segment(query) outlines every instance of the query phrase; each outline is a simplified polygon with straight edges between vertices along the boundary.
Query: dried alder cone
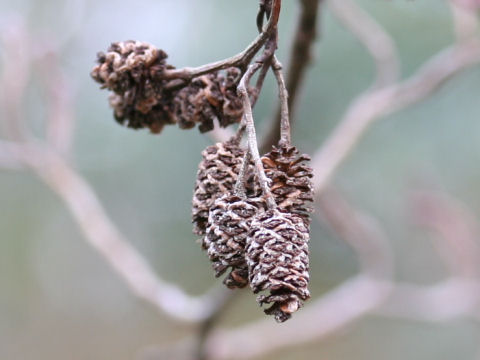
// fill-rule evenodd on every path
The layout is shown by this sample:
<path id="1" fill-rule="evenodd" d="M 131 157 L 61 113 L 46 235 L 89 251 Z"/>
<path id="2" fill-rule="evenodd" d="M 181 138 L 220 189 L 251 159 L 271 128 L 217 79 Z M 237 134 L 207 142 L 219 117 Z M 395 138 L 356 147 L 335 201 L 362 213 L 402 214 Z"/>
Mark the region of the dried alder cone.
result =
<path id="1" fill-rule="evenodd" d="M 240 288 L 245 287 L 248 283 L 248 270 L 245 258 L 245 245 L 251 222 L 258 212 L 264 211 L 262 206 L 263 202 L 258 198 L 244 199 L 238 196 L 227 194 L 216 200 L 210 209 L 206 234 L 204 239 L 203 246 L 207 251 L 217 278 L 230 268 L 230 272 L 223 282 L 228 288 Z"/>
<path id="2" fill-rule="evenodd" d="M 257 296 L 257 301 L 261 304 L 273 304 L 264 312 L 269 315 L 273 315 L 278 322 L 283 322 L 289 319 L 292 313 L 298 310 L 310 296 L 307 286 L 309 279 L 309 262 L 308 253 L 309 231 L 303 220 L 296 215 L 281 212 L 275 208 L 259 215 L 251 222 L 251 230 L 247 239 L 246 254 L 251 289 L 256 293 L 268 290 L 270 294 Z"/>
<path id="3" fill-rule="evenodd" d="M 245 152 L 240 146 L 238 139 L 233 138 L 228 141 L 223 143 L 218 143 L 208 147 L 202 152 L 202 159 L 198 167 L 197 177 L 192 202 L 192 221 L 194 225 L 194 233 L 198 235 L 205 235 L 209 215 L 209 211 L 216 199 L 224 195 L 232 192 L 237 179 Z M 208 248 L 204 244 L 203 248 Z"/>
<path id="4" fill-rule="evenodd" d="M 228 69 L 224 72 L 216 72 L 195 78 L 189 83 L 178 82 L 174 84 L 165 79 L 164 72 L 175 67 L 166 63 L 167 54 L 150 44 L 137 41 L 131 40 L 112 44 L 106 53 L 100 52 L 97 57 L 98 65 L 94 67 L 91 73 L 92 78 L 106 88 L 112 91 L 110 98 L 110 104 L 114 110 L 114 117 L 120 123 L 134 129 L 148 128 L 154 133 L 159 133 L 165 125 L 178 123 L 181 128 L 186 129 L 191 128 L 198 124 L 200 132 L 211 131 L 214 126 L 214 118 L 218 119 L 221 126 L 225 127 L 241 120 L 243 113 L 241 100 L 236 96 L 236 87 L 241 76 L 241 72 L 235 68 Z"/>
<path id="5" fill-rule="evenodd" d="M 280 144 L 262 157 L 262 162 L 264 166 L 266 176 L 271 180 L 271 191 L 274 196 L 278 207 L 286 212 L 300 216 L 308 227 L 310 224 L 310 214 L 312 210 L 311 204 L 314 199 L 312 179 L 314 170 L 307 165 L 310 160 L 309 156 L 304 154 L 300 155 L 296 147 L 284 144 Z"/>

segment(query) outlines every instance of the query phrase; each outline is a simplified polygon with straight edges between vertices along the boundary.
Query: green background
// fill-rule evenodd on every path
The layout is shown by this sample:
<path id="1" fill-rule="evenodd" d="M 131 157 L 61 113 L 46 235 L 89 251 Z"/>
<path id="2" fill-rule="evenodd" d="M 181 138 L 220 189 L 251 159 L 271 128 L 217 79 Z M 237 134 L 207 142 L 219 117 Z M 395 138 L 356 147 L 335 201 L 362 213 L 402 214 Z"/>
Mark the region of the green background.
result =
<path id="1" fill-rule="evenodd" d="M 73 25 L 77 27 L 61 49 L 61 65 L 74 92 L 76 120 L 74 159 L 77 169 L 89 180 L 113 220 L 163 277 L 198 295 L 219 281 L 214 279 L 205 253 L 201 251 L 190 228 L 190 202 L 200 151 L 212 141 L 196 130 L 182 131 L 177 127 L 167 127 L 160 136 L 122 128 L 113 121 L 106 94 L 88 76 L 97 51 L 106 49 L 112 41 L 135 39 L 150 42 L 167 51 L 170 63 L 176 66 L 197 65 L 234 55 L 246 46 L 256 34 L 255 19 L 258 1 L 211 0 L 71 1 L 0 0 L 0 22 L 13 16 L 24 16 L 29 29 L 38 36 L 54 39 L 65 38 Z M 172 322 L 149 305 L 134 298 L 101 257 L 89 247 L 61 201 L 32 174 L 0 170 L 0 359 L 18 360 L 41 359 L 131 359 L 150 346 L 167 345 L 192 333 L 196 327 Z M 410 194 L 420 183 L 444 190 L 464 202 L 475 212 L 480 211 L 480 121 L 480 70 L 478 66 L 457 76 L 428 100 L 374 124 L 335 177 L 337 185 L 356 206 L 379 218 L 395 251 L 396 279 L 423 284 L 440 280 L 447 272 L 433 249 L 433 237 L 415 225 L 410 213 Z M 478 323 L 463 319 L 435 324 L 368 316 L 341 332 L 320 341 L 285 350 L 264 359 L 408 360 L 475 360 L 479 355 L 480 329 Z M 303 152 L 313 153 L 327 137 L 355 95 L 369 86 L 374 75 L 373 62 L 362 46 L 326 10 L 322 12 L 312 66 L 301 94 L 292 138 Z M 454 40 L 451 17 L 447 3 L 439 0 L 403 1 L 358 0 L 392 35 L 398 45 L 402 66 L 402 78 L 411 75 L 425 60 Z M 349 246 L 329 233 L 319 222 L 313 221 L 311 239 L 311 288 L 313 300 L 358 271 L 357 261 Z M 263 317 L 250 292 L 243 291 L 221 322 L 227 327 Z M 30 124 L 38 130 L 45 118 L 45 95 L 34 72 L 23 107 Z M 296 1 L 286 0 L 280 24 L 279 59 L 286 64 L 299 8 Z M 260 133 L 276 105 L 275 86 L 270 78 L 255 111 Z"/>

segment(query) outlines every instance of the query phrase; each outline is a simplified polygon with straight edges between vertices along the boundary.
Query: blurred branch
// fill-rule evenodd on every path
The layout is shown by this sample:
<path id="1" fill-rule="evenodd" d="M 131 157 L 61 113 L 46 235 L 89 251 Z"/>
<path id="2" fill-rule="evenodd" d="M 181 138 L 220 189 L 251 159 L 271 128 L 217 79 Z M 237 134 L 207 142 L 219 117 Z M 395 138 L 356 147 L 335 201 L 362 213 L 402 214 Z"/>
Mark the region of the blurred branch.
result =
<path id="1" fill-rule="evenodd" d="M 178 320 L 194 322 L 205 320 L 217 309 L 218 303 L 222 298 L 218 292 L 222 290 L 216 289 L 203 296 L 197 297 L 192 297 L 186 294 L 182 289 L 163 280 L 156 275 L 142 255 L 132 246 L 109 218 L 90 185 L 65 162 L 55 151 L 48 147 L 37 143 L 19 144 L 8 142 L 0 142 L 0 153 L 8 153 L 13 154 L 15 160 L 20 161 L 33 170 L 63 201 L 79 226 L 89 244 L 108 262 L 113 269 L 126 283 L 131 292 L 136 296 L 154 305 L 157 309 Z"/>
<path id="2" fill-rule="evenodd" d="M 431 191 L 416 191 L 412 199 L 412 217 L 414 221 L 436 235 L 434 244 L 441 257 L 449 269 L 452 276 L 460 278 L 473 279 L 479 277 L 480 252 L 480 248 L 477 242 L 479 235 L 479 226 L 474 214 L 457 200 L 443 193 Z"/>
<path id="3" fill-rule="evenodd" d="M 452 277 L 433 285 L 423 286 L 412 284 L 396 284 L 393 289 L 389 298 L 375 312 L 375 314 L 390 317 L 406 319 L 418 321 L 439 322 L 447 321 L 461 317 L 472 317 L 475 319 L 480 319 L 480 283 L 469 279 Z"/>
<path id="4" fill-rule="evenodd" d="M 393 40 L 386 30 L 372 17 L 354 2 L 350 0 L 328 0 L 327 3 L 334 16 L 358 39 L 372 57 L 375 63 L 376 75 L 372 88 L 379 88 L 391 84 L 396 81 L 399 75 L 399 62 L 395 44 Z"/>
<path id="5" fill-rule="evenodd" d="M 411 77 L 399 83 L 367 93 L 356 100 L 349 108 L 341 121 L 322 147 L 314 154 L 312 163 L 315 173 L 314 183 L 317 194 L 322 192 L 339 166 L 351 152 L 361 137 L 375 120 L 405 108 L 430 96 L 447 80 L 461 71 L 480 62 L 480 41 L 477 37 L 467 41 L 458 43 L 436 55 L 428 61 Z"/>
<path id="6" fill-rule="evenodd" d="M 47 142 L 57 150 L 61 154 L 65 156 L 69 154 L 73 143 L 74 123 L 73 95 L 61 70 L 58 57 L 58 53 L 52 45 L 44 44 L 43 48 L 50 48 L 42 58 L 39 65 L 43 82 L 46 88 L 45 101 L 47 105 L 47 111 L 46 136 Z"/>
<path id="7" fill-rule="evenodd" d="M 454 30 L 457 40 L 458 41 L 464 41 L 471 37 L 476 35 L 480 29 L 478 15 L 475 8 L 473 8 L 466 3 L 462 3 L 461 1 L 450 0 L 449 2 L 453 20 Z"/>
<path id="8" fill-rule="evenodd" d="M 366 275 L 359 275 L 346 281 L 338 287 L 319 298 L 297 314 L 295 318 L 291 319 L 288 326 L 280 326 L 273 324 L 267 319 L 245 325 L 236 329 L 215 331 L 209 339 L 207 345 L 208 352 L 211 359 L 247 359 L 260 356 L 270 352 L 320 339 L 339 331 L 350 325 L 375 309 L 385 300 L 390 291 L 389 283 L 383 283 Z"/>
<path id="9" fill-rule="evenodd" d="M 22 115 L 22 99 L 29 81 L 32 62 L 31 46 L 32 42 L 26 29 L 24 21 L 20 16 L 10 15 L 0 29 L 0 41 L 4 51 L 0 52 L 3 58 L 3 64 L 2 75 L 0 79 L 0 113 L 3 119 L 4 130 L 7 136 L 12 139 L 25 139 L 29 135 L 26 125 L 21 121 Z"/>
<path id="10" fill-rule="evenodd" d="M 307 68 L 311 61 L 313 44 L 316 37 L 316 33 L 319 11 L 319 7 L 322 0 L 300 0 L 301 10 L 293 44 L 291 49 L 289 66 L 287 72 L 287 80 L 288 104 L 292 121 L 295 110 L 299 92 L 303 82 Z M 261 148 L 263 153 L 269 151 L 272 145 L 276 145 L 280 137 L 280 129 L 281 109 L 279 107 L 275 116 L 272 120 L 264 138 Z"/>
<path id="11" fill-rule="evenodd" d="M 316 213 L 321 221 L 327 224 L 330 229 L 338 236 L 348 243 L 355 252 L 360 264 L 361 272 L 370 276 L 387 281 L 393 276 L 393 258 L 391 249 L 387 239 L 377 220 L 370 215 L 352 207 L 340 193 L 340 192 L 332 188 L 327 188 L 317 199 Z"/>

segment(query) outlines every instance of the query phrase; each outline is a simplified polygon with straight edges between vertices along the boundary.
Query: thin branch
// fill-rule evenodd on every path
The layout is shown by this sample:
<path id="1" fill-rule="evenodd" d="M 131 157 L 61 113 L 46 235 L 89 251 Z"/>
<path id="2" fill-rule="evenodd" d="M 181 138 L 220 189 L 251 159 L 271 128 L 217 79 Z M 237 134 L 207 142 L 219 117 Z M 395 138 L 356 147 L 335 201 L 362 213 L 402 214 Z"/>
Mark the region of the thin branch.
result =
<path id="1" fill-rule="evenodd" d="M 159 278 L 140 253 L 132 246 L 109 218 L 90 185 L 78 174 L 56 153 L 47 147 L 37 144 L 18 144 L 10 142 L 0 142 L 0 153 L 10 153 L 29 167 L 60 197 L 67 207 L 90 245 L 109 263 L 112 268 L 126 283 L 131 292 L 136 296 L 148 302 L 164 313 L 178 320 L 193 322 L 200 322 L 208 318 L 216 311 L 218 294 L 219 289 L 214 289 L 206 295 L 195 297 L 187 295 L 182 289 Z"/>
<path id="2" fill-rule="evenodd" d="M 318 205 L 316 209 L 316 213 L 322 222 L 326 223 L 333 232 L 349 244 L 355 252 L 356 256 L 360 264 L 360 272 L 385 281 L 392 278 L 394 265 L 392 251 L 384 233 L 376 220 L 370 215 L 351 206 L 339 191 L 329 187 L 316 199 Z"/>
<path id="3" fill-rule="evenodd" d="M 480 248 L 477 242 L 480 228 L 475 215 L 466 206 L 447 194 L 437 191 L 428 190 L 426 191 L 415 191 L 412 197 L 412 209 L 411 213 L 414 222 L 432 232 L 436 237 L 434 243 L 436 249 L 444 262 L 447 266 L 452 277 L 471 279 L 479 278 L 480 274 L 478 265 L 480 262 Z"/>
<path id="4" fill-rule="evenodd" d="M 399 68 L 399 62 L 395 44 L 392 38 L 382 26 L 372 17 L 354 2 L 350 0 L 328 0 L 327 3 L 334 16 L 358 39 L 372 57 L 375 63 L 376 75 L 372 88 L 380 88 L 393 83 L 398 79 L 400 71 Z"/>
<path id="5" fill-rule="evenodd" d="M 385 301 L 391 290 L 390 284 L 377 281 L 367 275 L 359 275 L 350 279 L 301 310 L 294 319 L 290 320 L 288 326 L 278 326 L 265 319 L 233 330 L 216 330 L 208 340 L 207 349 L 211 359 L 219 360 L 228 359 L 248 359 L 261 356 L 265 354 L 312 341 L 316 341 L 343 329 L 374 310 Z"/>
<path id="6" fill-rule="evenodd" d="M 298 94 L 303 82 L 307 68 L 311 61 L 313 44 L 317 36 L 316 32 L 318 20 L 319 7 L 322 0 L 300 0 L 301 12 L 296 30 L 294 42 L 291 49 L 289 65 L 287 73 L 287 83 L 286 87 L 289 95 L 288 102 L 291 117 L 292 119 L 295 112 Z M 281 107 L 279 107 L 275 116 L 273 117 L 261 146 L 262 152 L 266 152 L 270 151 L 271 147 L 276 144 L 280 138 Z"/>
<path id="7" fill-rule="evenodd" d="M 471 279 L 457 278 L 449 278 L 434 285 L 424 286 L 412 284 L 396 284 L 391 293 L 390 298 L 375 310 L 375 314 L 388 317 L 407 319 L 417 321 L 442 322 L 448 321 L 462 317 L 468 317 L 476 319 L 480 319 L 480 283 Z"/>
<path id="8" fill-rule="evenodd" d="M 23 116 L 21 102 L 30 78 L 32 56 L 31 52 L 32 42 L 27 32 L 24 20 L 18 16 L 12 15 L 8 20 L 7 24 L 3 26 L 0 32 L 0 41 L 3 46 L 3 69 L 0 81 L 0 113 L 4 120 L 5 131 L 8 137 L 12 139 L 25 139 L 30 135 L 25 124 L 20 120 Z"/>
<path id="9" fill-rule="evenodd" d="M 289 114 L 288 97 L 288 92 L 286 88 L 285 81 L 283 75 L 282 69 L 282 65 L 274 55 L 272 64 L 274 73 L 278 84 L 281 114 L 280 123 L 280 142 L 289 145 L 291 142 L 290 118 Z"/>
<path id="10" fill-rule="evenodd" d="M 263 64 L 257 62 L 251 65 L 250 65 L 247 71 L 242 78 L 238 86 L 238 94 L 242 97 L 248 140 L 249 150 L 255 165 L 256 171 L 262 191 L 268 206 L 268 207 L 272 209 L 277 207 L 269 186 L 269 181 L 265 174 L 262 162 L 260 158 L 257 141 L 255 128 L 251 105 L 251 104 L 248 92 L 248 85 L 249 81 L 254 74 Z"/>
<path id="11" fill-rule="evenodd" d="M 328 183 L 337 169 L 350 153 L 365 132 L 376 120 L 420 101 L 431 95 L 450 78 L 465 69 L 480 62 L 480 41 L 476 38 L 465 42 L 457 44 L 441 52 L 426 63 L 410 78 L 401 82 L 363 95 L 352 104 L 337 127 L 324 144 L 314 155 L 312 163 L 315 173 L 314 182 L 316 193 L 320 193 Z"/>
<path id="12" fill-rule="evenodd" d="M 259 34 L 257 38 L 240 53 L 229 58 L 200 66 L 195 68 L 187 67 L 179 69 L 168 70 L 164 72 L 164 79 L 182 79 L 188 81 L 198 76 L 231 67 L 236 67 L 245 68 L 251 61 L 261 48 L 269 39 L 272 33 L 275 32 L 279 17 L 281 5 L 281 0 L 273 0 L 272 10 L 272 14 L 270 17 L 265 30 Z"/>
<path id="13" fill-rule="evenodd" d="M 465 5 L 459 4 L 459 2 L 454 0 L 449 1 L 453 21 L 455 36 L 456 34 L 457 41 L 464 41 L 473 36 L 477 35 L 480 28 L 479 20 L 475 9 L 470 8 Z"/>

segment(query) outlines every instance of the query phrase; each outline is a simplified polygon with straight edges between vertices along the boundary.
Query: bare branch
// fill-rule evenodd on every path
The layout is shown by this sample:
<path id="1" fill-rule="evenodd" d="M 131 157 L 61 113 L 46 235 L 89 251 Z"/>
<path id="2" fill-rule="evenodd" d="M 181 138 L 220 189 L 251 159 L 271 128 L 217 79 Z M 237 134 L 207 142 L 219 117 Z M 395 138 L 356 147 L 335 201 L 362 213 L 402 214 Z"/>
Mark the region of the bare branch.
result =
<path id="1" fill-rule="evenodd" d="M 251 104 L 248 92 L 248 86 L 250 78 L 254 75 L 254 73 L 264 64 L 257 62 L 251 65 L 250 65 L 247 71 L 242 78 L 238 86 L 238 90 L 239 94 L 242 98 L 248 139 L 249 151 L 254 162 L 256 171 L 263 194 L 269 208 L 276 208 L 276 204 L 269 187 L 269 181 L 265 174 L 262 162 L 260 158 L 257 141 L 255 128 Z"/>
<path id="2" fill-rule="evenodd" d="M 21 122 L 22 112 L 21 102 L 30 77 L 31 63 L 32 59 L 31 48 L 31 40 L 25 27 L 24 19 L 18 16 L 12 15 L 0 31 L 0 41 L 3 46 L 3 69 L 0 81 L 0 113 L 4 119 L 3 124 L 6 134 L 12 139 L 24 139 L 30 135 L 25 124 Z"/>
<path id="3" fill-rule="evenodd" d="M 287 73 L 287 83 L 286 88 L 289 95 L 288 102 L 291 117 L 293 119 L 299 92 L 302 85 L 307 68 L 311 61 L 313 44 L 317 36 L 316 32 L 318 20 L 319 7 L 322 0 L 300 0 L 301 12 L 297 26 L 294 42 L 291 49 L 289 65 Z M 279 107 L 275 117 L 273 117 L 261 146 L 263 152 L 270 151 L 271 147 L 276 144 L 280 138 L 281 107 Z"/>
<path id="4" fill-rule="evenodd" d="M 474 214 L 464 205 L 457 200 L 446 194 L 438 191 L 435 192 L 431 191 L 417 191 L 413 194 L 412 201 L 413 212 L 412 210 L 413 221 L 431 231 L 437 236 L 434 244 L 441 257 L 449 269 L 452 276 L 460 278 L 471 279 L 479 277 L 480 250 L 477 240 L 479 236 L 479 227 Z"/>
<path id="5" fill-rule="evenodd" d="M 58 155 L 50 149 L 39 144 L 20 144 L 0 142 L 0 153 L 11 153 L 29 167 L 62 199 L 80 228 L 88 242 L 110 265 L 113 269 L 126 283 L 132 293 L 153 305 L 159 310 L 178 320 L 193 322 L 203 321 L 216 311 L 217 303 L 217 288 L 205 295 L 198 297 L 189 296 L 180 288 L 163 280 L 157 276 L 139 252 L 132 246 L 109 218 L 94 192 L 87 182 L 78 174 Z"/>
<path id="6" fill-rule="evenodd" d="M 459 278 L 449 278 L 435 285 L 423 286 L 408 284 L 396 284 L 388 300 L 375 310 L 375 314 L 390 317 L 408 319 L 418 321 L 443 322 L 458 318 L 463 316 L 480 319 L 480 282 Z"/>
<path id="7" fill-rule="evenodd" d="M 322 191 L 333 175 L 335 171 L 350 153 L 361 137 L 376 120 L 420 101 L 431 95 L 446 81 L 452 76 L 469 67 L 480 62 L 480 41 L 476 38 L 465 42 L 459 43 L 441 52 L 426 63 L 410 78 L 401 82 L 366 94 L 357 99 L 349 108 L 341 121 L 322 147 L 315 153 L 312 162 L 315 173 L 314 183 L 317 194 Z"/>
<path id="8" fill-rule="evenodd" d="M 392 251 L 384 233 L 376 220 L 368 214 L 352 207 L 342 195 L 336 190 L 329 187 L 317 198 L 318 207 L 316 212 L 321 220 L 327 223 L 331 230 L 349 244 L 355 252 L 359 261 L 361 268 L 361 272 L 376 278 L 386 280 L 391 279 L 393 272 L 393 258 Z"/>
<path id="9" fill-rule="evenodd" d="M 399 75 L 399 63 L 395 44 L 393 40 L 383 27 L 379 24 L 367 13 L 354 2 L 350 0 L 328 0 L 327 3 L 332 12 L 338 19 L 361 43 L 366 49 L 372 57 L 375 63 L 376 75 L 372 88 L 379 88 L 391 84 L 396 81 Z"/>
<path id="10" fill-rule="evenodd" d="M 449 2 L 453 20 L 454 30 L 457 40 L 458 41 L 464 41 L 471 37 L 476 35 L 480 29 L 479 20 L 476 11 L 470 7 L 466 4 L 463 4 L 459 1 L 451 0 Z"/>
<path id="11" fill-rule="evenodd" d="M 348 326 L 375 309 L 386 299 L 390 291 L 390 285 L 376 280 L 366 275 L 359 275 L 345 282 L 309 305 L 298 313 L 295 318 L 290 321 L 288 326 L 280 326 L 273 324 L 266 319 L 231 330 L 217 330 L 208 341 L 207 349 L 211 359 L 247 359 L 260 356 L 268 353 L 292 346 L 323 338 Z"/>
<path id="12" fill-rule="evenodd" d="M 245 50 L 238 54 L 229 58 L 193 68 L 188 67 L 180 69 L 166 70 L 163 75 L 167 79 L 177 79 L 190 80 L 204 74 L 231 67 L 238 67 L 245 68 L 250 63 L 253 58 L 270 37 L 272 33 L 276 31 L 276 28 L 280 14 L 281 0 L 273 0 L 272 12 L 265 30 L 258 35 L 258 36 Z"/>

